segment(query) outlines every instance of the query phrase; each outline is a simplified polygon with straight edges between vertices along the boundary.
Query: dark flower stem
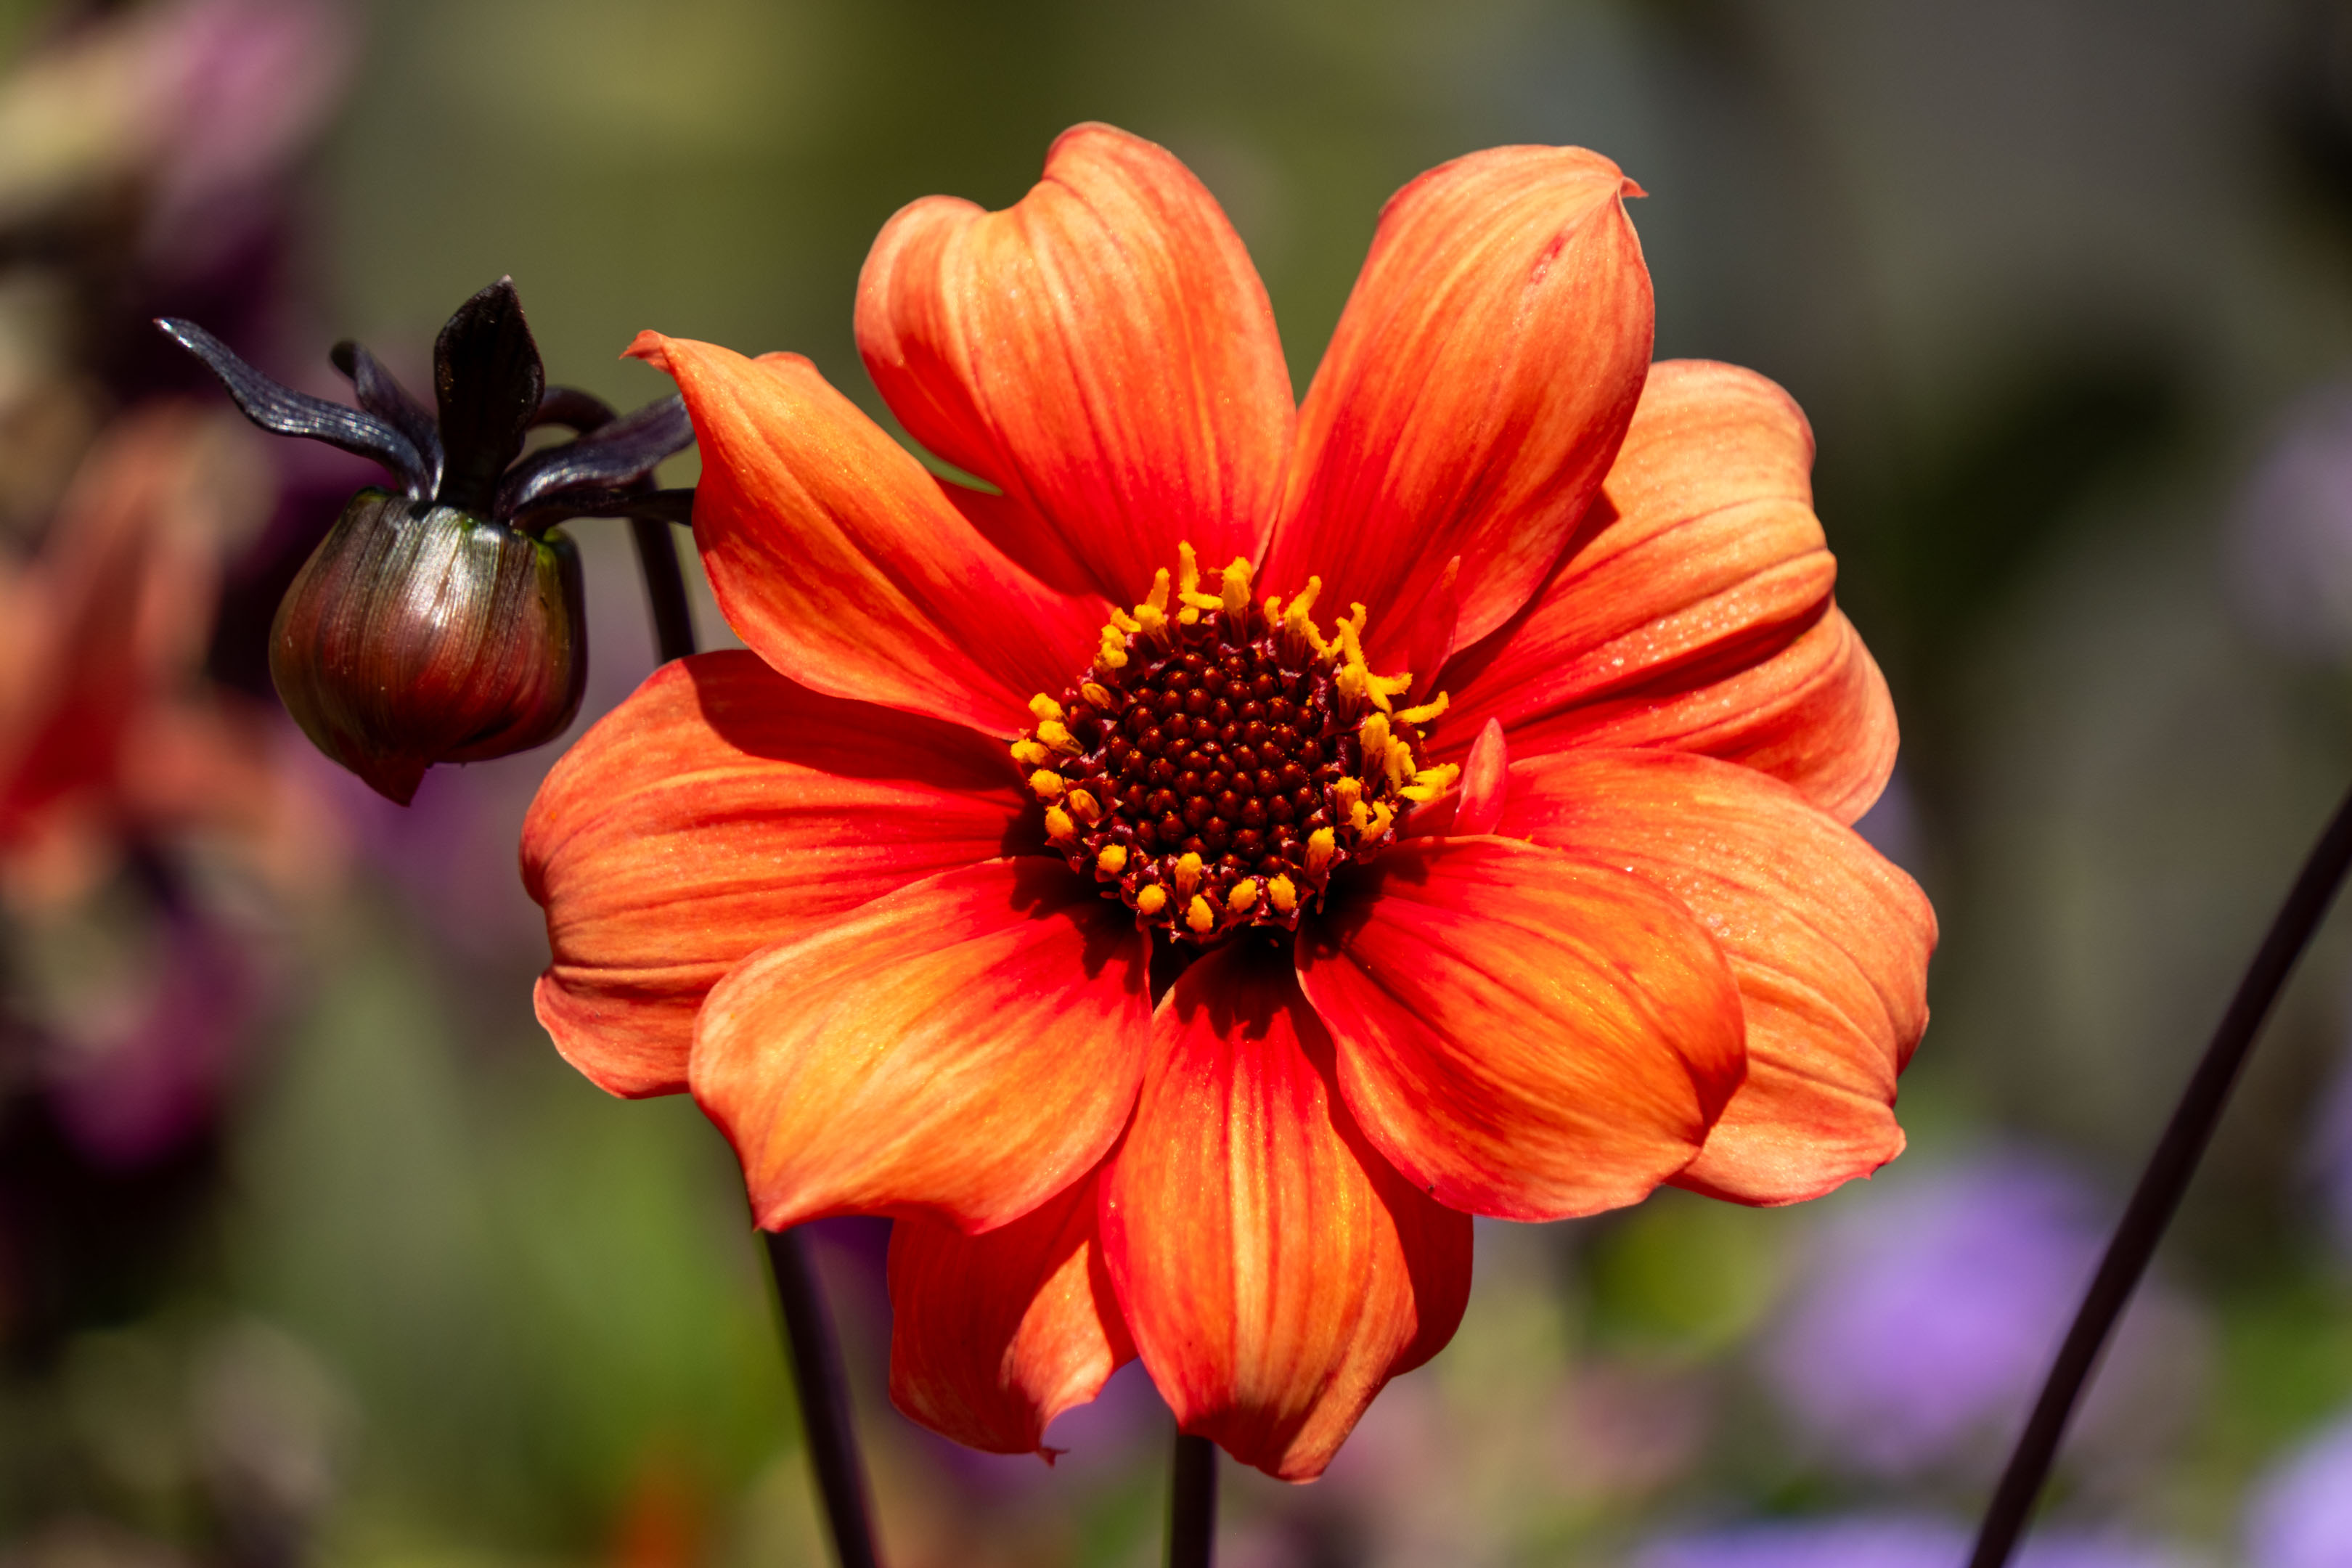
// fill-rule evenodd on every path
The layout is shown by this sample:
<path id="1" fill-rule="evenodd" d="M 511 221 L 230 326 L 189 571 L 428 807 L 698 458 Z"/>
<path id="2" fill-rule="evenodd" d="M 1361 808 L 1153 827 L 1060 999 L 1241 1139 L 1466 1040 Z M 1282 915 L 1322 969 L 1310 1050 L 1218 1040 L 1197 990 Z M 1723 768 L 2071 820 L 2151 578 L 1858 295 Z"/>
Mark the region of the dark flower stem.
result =
<path id="1" fill-rule="evenodd" d="M 665 663 L 693 654 L 696 647 L 690 606 L 670 524 L 658 518 L 630 517 L 629 523 L 649 598 L 659 660 Z"/>
<path id="2" fill-rule="evenodd" d="M 875 1568 L 878 1562 L 863 1468 L 851 1419 L 848 1394 L 829 1313 L 798 1231 L 764 1232 L 767 1253 L 777 1289 L 810 1456 L 840 1568 Z"/>
<path id="3" fill-rule="evenodd" d="M 877 1568 L 878 1561 L 863 1467 L 851 1418 L 847 1389 L 832 1321 L 799 1233 L 791 1230 L 763 1234 L 765 1247 L 776 1289 L 813 1470 L 840 1568 Z M 633 517 L 629 521 L 649 597 L 659 658 L 666 663 L 696 651 L 689 602 L 670 523 L 658 518 Z"/>
<path id="4" fill-rule="evenodd" d="M 1209 1439 L 1179 1432 L 1172 1450 L 1167 1568 L 1209 1568 L 1213 1562 L 1217 1496 L 1216 1448 Z"/>
<path id="5" fill-rule="evenodd" d="M 2225 1109 L 2231 1091 L 2269 1010 L 2352 868 L 2352 795 L 2347 795 L 2315 846 L 2241 984 L 2146 1167 L 1993 1495 L 1970 1560 L 1970 1568 L 2005 1568 L 2025 1531 L 2071 1416 L 2114 1327 L 2143 1276 Z"/>

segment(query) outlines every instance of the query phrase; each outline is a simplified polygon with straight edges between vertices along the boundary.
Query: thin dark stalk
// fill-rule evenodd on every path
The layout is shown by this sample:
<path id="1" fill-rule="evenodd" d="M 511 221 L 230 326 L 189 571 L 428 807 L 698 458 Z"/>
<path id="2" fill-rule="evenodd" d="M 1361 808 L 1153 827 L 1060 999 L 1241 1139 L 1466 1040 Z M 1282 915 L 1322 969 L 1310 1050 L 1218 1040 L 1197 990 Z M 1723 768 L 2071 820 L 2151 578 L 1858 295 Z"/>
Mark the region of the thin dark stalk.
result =
<path id="1" fill-rule="evenodd" d="M 830 1316 L 798 1231 L 763 1233 L 782 1311 L 813 1468 L 840 1568 L 876 1568 L 878 1561 L 865 1478 L 851 1417 L 848 1393 Z"/>
<path id="2" fill-rule="evenodd" d="M 813 1468 L 840 1568 L 877 1568 L 878 1561 L 863 1467 L 851 1418 L 848 1393 L 832 1321 L 799 1234 L 790 1231 L 763 1233 Z M 643 516 L 629 519 L 649 599 L 659 657 L 664 663 L 693 654 L 696 647 L 691 613 L 670 522 Z"/>
<path id="3" fill-rule="evenodd" d="M 2313 849 L 2241 984 L 2144 1171 L 1991 1500 L 1970 1561 L 1970 1568 L 2005 1568 L 2025 1531 L 2071 1417 L 2113 1328 L 2143 1276 L 2225 1109 L 2232 1087 L 2270 1009 L 2352 868 L 2352 795 L 2347 795 Z"/>
<path id="4" fill-rule="evenodd" d="M 1217 1498 L 1216 1448 L 1209 1439 L 1179 1432 L 1172 1451 L 1167 1568 L 1209 1568 L 1213 1562 Z"/>
<path id="5" fill-rule="evenodd" d="M 647 590 L 659 659 L 665 663 L 693 654 L 696 645 L 689 602 L 670 523 L 656 518 L 631 517 L 629 524 Z"/>

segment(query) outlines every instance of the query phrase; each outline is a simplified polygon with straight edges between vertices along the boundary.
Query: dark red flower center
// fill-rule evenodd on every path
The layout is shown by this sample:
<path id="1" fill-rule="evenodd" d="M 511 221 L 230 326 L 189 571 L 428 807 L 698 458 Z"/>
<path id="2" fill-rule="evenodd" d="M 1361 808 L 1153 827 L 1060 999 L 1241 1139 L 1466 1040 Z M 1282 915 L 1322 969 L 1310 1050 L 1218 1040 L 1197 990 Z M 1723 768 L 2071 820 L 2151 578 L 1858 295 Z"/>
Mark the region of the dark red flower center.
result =
<path id="1" fill-rule="evenodd" d="M 1251 925 L 1295 930 L 1302 909 L 1321 900 L 1334 872 L 1379 853 L 1412 805 L 1448 788 L 1459 770 L 1423 764 L 1424 730 L 1445 708 L 1444 696 L 1418 708 L 1394 708 L 1412 678 L 1373 676 L 1361 656 L 1362 605 L 1327 639 L 1307 615 L 1320 584 L 1316 578 L 1286 608 L 1277 595 L 1253 603 L 1248 563 L 1237 560 L 1222 572 L 1218 594 L 1201 592 L 1198 565 L 1187 545 L 1173 597 L 1167 571 L 1131 616 L 1115 612 L 1093 669 L 1061 694 L 1033 699 L 1039 724 L 1012 748 L 1045 807 L 1048 838 L 1076 871 L 1135 910 L 1140 923 L 1204 945 Z"/>

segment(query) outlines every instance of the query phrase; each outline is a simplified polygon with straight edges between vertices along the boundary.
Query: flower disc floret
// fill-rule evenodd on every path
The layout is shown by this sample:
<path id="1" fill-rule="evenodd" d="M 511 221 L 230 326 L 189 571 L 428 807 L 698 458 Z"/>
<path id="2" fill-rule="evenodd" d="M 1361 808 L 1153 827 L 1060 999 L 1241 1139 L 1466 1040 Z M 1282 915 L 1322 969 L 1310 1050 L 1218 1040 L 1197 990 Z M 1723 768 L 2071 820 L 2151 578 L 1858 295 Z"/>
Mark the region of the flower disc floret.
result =
<path id="1" fill-rule="evenodd" d="M 1296 931 L 1302 909 L 1320 904 L 1334 872 L 1378 855 L 1412 806 L 1450 786 L 1459 768 L 1424 763 L 1426 729 L 1447 707 L 1443 694 L 1423 706 L 1396 708 L 1412 677 L 1373 675 L 1360 648 L 1366 609 L 1358 604 L 1328 639 L 1309 615 L 1321 584 L 1315 578 L 1286 605 L 1277 595 L 1253 602 L 1251 564 L 1238 558 L 1217 574 L 1217 592 L 1204 592 L 1194 551 L 1183 544 L 1177 576 L 1160 569 L 1150 595 L 1129 614 L 1114 612 L 1094 667 L 1057 698 L 1042 692 L 1031 703 L 1039 722 L 1011 749 L 1044 808 L 1048 839 L 1074 868 L 1135 911 L 1139 923 L 1205 946 L 1252 925 Z"/>

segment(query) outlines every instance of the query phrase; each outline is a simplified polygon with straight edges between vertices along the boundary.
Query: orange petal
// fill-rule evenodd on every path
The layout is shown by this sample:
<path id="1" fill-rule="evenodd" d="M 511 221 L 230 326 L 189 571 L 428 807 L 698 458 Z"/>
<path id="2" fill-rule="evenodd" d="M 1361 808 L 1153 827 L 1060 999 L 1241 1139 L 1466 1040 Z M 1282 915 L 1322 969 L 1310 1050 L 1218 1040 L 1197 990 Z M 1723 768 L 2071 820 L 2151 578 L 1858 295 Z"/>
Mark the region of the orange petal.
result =
<path id="1" fill-rule="evenodd" d="M 1893 1109 L 1896 1078 L 1927 1025 L 1926 971 L 1937 932 L 1934 913 L 1916 885 L 1853 833 L 1787 785 L 1746 767 L 1671 752 L 1566 752 L 1514 764 L 1499 833 L 1623 867 L 1671 892 L 1713 932 L 1739 984 L 1747 1026 L 1748 1076 L 1679 1184 L 1747 1203 L 1787 1203 L 1816 1196 L 1892 1159 L 1905 1145 Z"/>
<path id="2" fill-rule="evenodd" d="M 695 500 L 695 534 L 719 604 L 743 641 L 782 672 L 819 691 L 956 721 L 992 734 L 1013 735 L 1034 722 L 1025 704 L 1038 690 L 1058 693 L 1093 660 L 1106 608 L 1098 599 L 1050 590 L 1005 557 L 970 524 L 921 465 L 795 354 L 770 354 L 755 361 L 714 345 L 642 332 L 629 352 L 676 378 L 691 415 L 704 465 Z"/>
<path id="3" fill-rule="evenodd" d="M 1258 556 L 1272 521 L 1295 419 L 1289 381 L 1267 298 L 1243 245 L 1209 192 L 1165 149 L 1103 124 L 1069 130 L 1049 151 L 1044 179 L 1015 206 L 992 214 L 960 198 L 930 197 L 902 209 L 879 235 L 859 282 L 858 344 L 882 395 L 916 439 L 941 458 L 993 484 L 1042 526 L 1016 554 L 1052 581 L 1076 580 L 1124 604 L 1137 601 L 1187 540 L 1211 565 Z"/>
<path id="4" fill-rule="evenodd" d="M 998 857 L 1026 805 L 1000 748 L 964 728 L 812 692 L 777 674 L 752 654 L 730 649 L 667 664 L 572 747 L 543 783 L 523 826 L 522 859 L 526 887 L 547 911 L 552 962 L 536 988 L 537 1014 L 564 1056 L 602 1088 L 631 1096 L 683 1090 L 695 1016 L 709 988 L 751 952 L 818 931 L 856 906 L 943 870 Z"/>
<path id="5" fill-rule="evenodd" d="M 1609 865 L 1500 837 L 1408 840 L 1340 889 L 1328 911 L 1301 931 L 1298 971 L 1306 993 L 1339 1042 L 1339 1081 L 1368 1136 L 1415 1185 L 1453 1207 L 1510 1219 L 1549 1221 L 1634 1203 L 1691 1162 L 1742 1078 L 1740 995 L 1717 944 L 1683 905 L 1650 882 Z"/>
<path id="6" fill-rule="evenodd" d="M 697 1101 L 736 1147 L 761 1226 L 772 1230 L 841 1213 L 931 1214 L 975 1234 L 1020 1217 L 1099 1162 L 1124 1124 L 1141 1075 L 1150 1029 L 1146 942 L 1123 907 L 1100 898 L 1057 860 L 1036 857 L 992 861 L 940 875 L 881 899 L 816 933 L 747 958 L 713 990 L 698 1018 L 688 1073 Z"/>
<path id="7" fill-rule="evenodd" d="M 1370 1147 L 1332 1086 L 1331 1043 L 1278 951 L 1234 942 L 1202 958 L 1179 978 L 1155 1016 L 1152 1057 L 1131 1130 L 1104 1174 L 1101 1227 L 1106 1258 L 1139 1352 L 1183 1430 L 1214 1438 L 1237 1458 L 1287 1480 L 1318 1476 L 1388 1378 L 1424 1361 L 1450 1339 L 1467 1300 L 1472 1240 L 1470 1219 L 1418 1192 Z"/>
<path id="8" fill-rule="evenodd" d="M 1369 258 L 1301 411 L 1298 448 L 1263 582 L 1285 593 L 1320 574 L 1322 604 L 1341 612 L 1354 600 L 1369 605 L 1375 667 L 1406 645 L 1417 617 L 1412 613 L 1449 557 L 1462 556 L 1454 647 L 1465 647 L 1502 625 L 1541 584 L 1585 510 L 1624 433 L 1646 372 L 1653 335 L 1650 281 L 1621 198 L 1635 190 L 1610 161 L 1579 149 L 1507 146 L 1462 158 L 1420 176 L 1387 204 Z"/>
<path id="9" fill-rule="evenodd" d="M 1801 411 L 1780 388 L 1750 372 L 1709 362 L 1655 364 L 1600 500 L 1524 616 L 1449 665 L 1442 679 L 1452 698 L 1445 734 L 1463 746 L 1486 717 L 1501 721 L 1518 757 L 1575 745 L 1666 745 L 1748 763 L 1786 779 L 1843 820 L 1853 821 L 1874 800 L 1894 763 L 1896 726 L 1883 679 L 1830 597 L 1836 573 L 1810 496 L 1812 437 Z"/>
<path id="10" fill-rule="evenodd" d="M 1097 1179 L 1091 1172 L 1026 1215 L 977 1237 L 927 1218 L 902 1219 L 893 1227 L 888 1268 L 892 1309 L 890 1388 L 893 1403 L 909 1417 L 969 1447 L 999 1453 L 1039 1452 L 1046 1426 L 1061 1412 L 1094 1399 L 1111 1373 L 1135 1354 L 1111 1288 L 1097 1234 Z"/>

